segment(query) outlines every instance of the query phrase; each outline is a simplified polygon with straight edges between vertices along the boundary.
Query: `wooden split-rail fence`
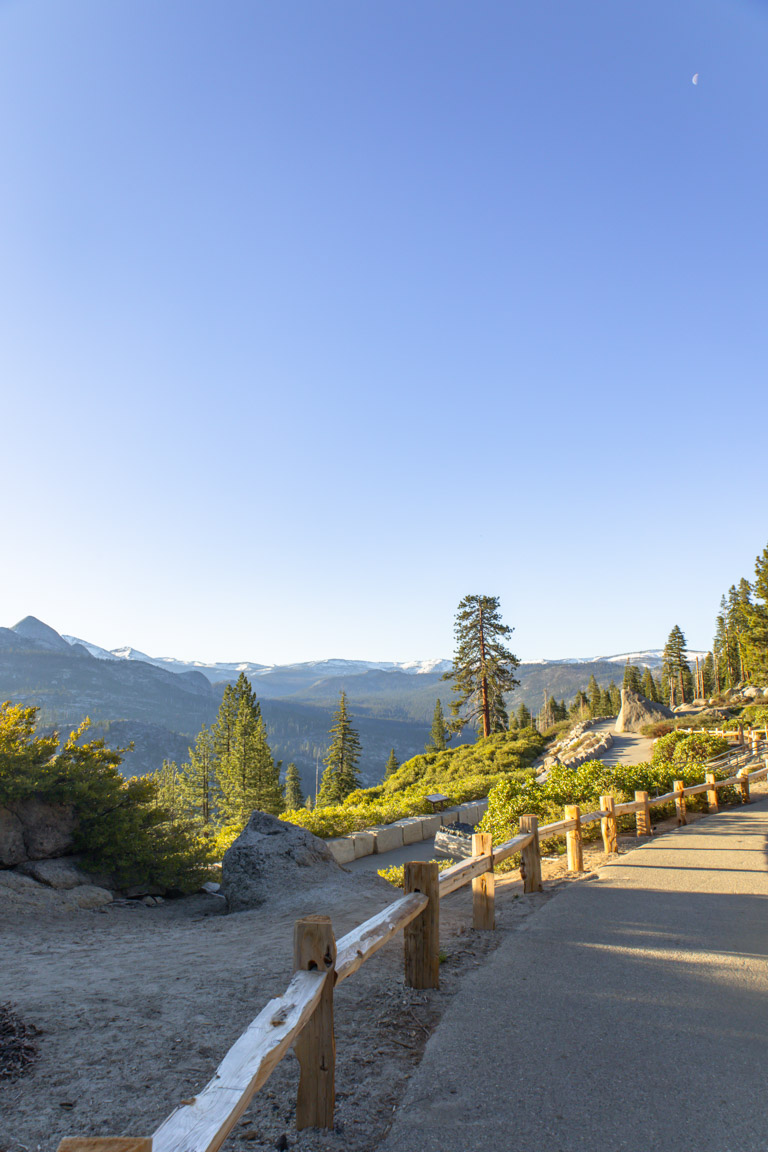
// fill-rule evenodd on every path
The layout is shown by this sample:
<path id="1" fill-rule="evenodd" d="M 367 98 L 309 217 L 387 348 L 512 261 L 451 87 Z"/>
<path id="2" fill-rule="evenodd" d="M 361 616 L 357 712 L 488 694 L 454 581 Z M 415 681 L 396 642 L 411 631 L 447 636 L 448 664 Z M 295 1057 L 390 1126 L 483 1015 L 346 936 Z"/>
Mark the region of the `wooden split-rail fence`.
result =
<path id="1" fill-rule="evenodd" d="M 334 989 L 401 931 L 404 938 L 405 984 L 418 990 L 439 987 L 439 901 L 471 882 L 473 925 L 476 929 L 494 929 L 494 867 L 519 853 L 524 893 L 542 891 L 540 840 L 565 835 L 569 871 L 583 872 L 582 828 L 599 820 L 606 853 L 618 853 L 618 817 L 635 814 L 637 836 L 651 836 L 651 807 L 675 803 L 678 823 L 686 824 L 686 797 L 706 792 L 709 812 L 718 812 L 718 790 L 731 785 L 739 790 L 741 802 L 749 802 L 750 782 L 768 775 L 768 753 L 761 768 L 749 772 L 749 764 L 768 747 L 763 741 L 708 762 L 704 782 L 687 786 L 679 779 L 671 792 L 653 797 L 640 790 L 633 802 L 616 804 L 613 795 L 601 796 L 599 810 L 582 814 L 579 805 L 566 806 L 563 820 L 540 826 L 535 815 L 521 816 L 518 834 L 494 849 L 490 833 L 478 833 L 472 837 L 473 856 L 439 873 L 437 863 L 413 862 L 405 865 L 405 895 L 336 941 L 329 916 L 309 916 L 296 921 L 294 933 L 294 974 L 284 994 L 268 1002 L 227 1053 L 212 1079 L 195 1097 L 184 1100 L 150 1137 L 67 1137 L 60 1142 L 58 1152 L 216 1152 L 289 1049 L 293 1046 L 300 1068 L 296 1116 L 297 1129 L 333 1127 L 335 1050 L 333 1015 Z M 739 768 L 735 774 L 717 781 L 716 772 L 727 766 Z"/>

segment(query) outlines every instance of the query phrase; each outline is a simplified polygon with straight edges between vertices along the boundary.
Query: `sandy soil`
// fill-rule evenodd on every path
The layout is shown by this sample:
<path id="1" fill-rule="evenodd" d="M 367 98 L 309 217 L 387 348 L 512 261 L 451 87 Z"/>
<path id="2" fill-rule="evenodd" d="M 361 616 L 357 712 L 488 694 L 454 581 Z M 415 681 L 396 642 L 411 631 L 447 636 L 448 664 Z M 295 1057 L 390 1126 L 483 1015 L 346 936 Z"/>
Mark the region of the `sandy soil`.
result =
<path id="1" fill-rule="evenodd" d="M 0 1088 L 0 1151 L 5 1152 L 54 1152 L 64 1135 L 148 1135 L 175 1106 L 205 1084 L 226 1051 L 269 998 L 283 991 L 290 976 L 294 919 L 311 912 L 330 914 L 338 937 L 397 897 L 398 891 L 376 876 L 344 874 L 342 883 L 313 889 L 301 900 L 235 915 L 222 914 L 222 900 L 200 895 L 149 909 L 138 903 L 90 911 L 4 913 L 0 929 L 0 1001 L 10 1000 L 23 1020 L 38 1030 L 39 1059 L 24 1076 Z M 291 1053 L 282 1063 L 227 1143 L 227 1148 L 268 1149 L 285 1135 L 288 1147 L 352 1151 L 373 1148 L 385 1133 L 409 1072 L 465 973 L 552 893 L 524 898 L 516 873 L 499 884 L 498 933 L 475 933 L 471 928 L 471 899 L 468 889 L 454 895 L 441 906 L 441 990 L 418 993 L 402 985 L 402 939 L 395 940 L 338 989 L 336 999 L 338 1109 L 335 1133 L 295 1132 L 292 1122 L 299 1066 Z"/>
<path id="2" fill-rule="evenodd" d="M 27 1024 L 38 1030 L 39 1059 L 22 1077 L 0 1087 L 0 1152 L 54 1152 L 64 1135 L 149 1135 L 172 1108 L 206 1084 L 225 1052 L 269 998 L 283 991 L 290 975 L 293 921 L 310 911 L 330 914 L 338 937 L 394 899 L 398 892 L 374 875 L 345 873 L 339 883 L 314 889 L 288 903 L 236 915 L 222 914 L 222 900 L 200 895 L 149 909 L 138 903 L 91 911 L 4 913 L 0 927 L 0 1001 L 10 1001 Z M 429 1036 L 462 980 L 507 933 L 516 931 L 565 882 L 588 880 L 606 860 L 600 841 L 585 845 L 585 873 L 576 878 L 567 873 L 564 856 L 544 860 L 545 893 L 524 897 L 517 872 L 497 878 L 497 932 L 475 932 L 471 927 L 471 893 L 465 888 L 441 904 L 441 989 L 424 992 L 403 987 L 401 939 L 396 939 L 336 990 L 337 1114 L 334 1132 L 294 1132 L 294 1107 L 299 1066 L 291 1053 L 281 1064 L 225 1145 L 229 1149 L 297 1148 L 303 1152 L 364 1152 L 377 1146 L 388 1129 L 394 1109 Z M 621 836 L 621 851 L 636 846 L 635 837 Z M 673 821 L 658 825 L 659 832 L 675 825 Z"/>

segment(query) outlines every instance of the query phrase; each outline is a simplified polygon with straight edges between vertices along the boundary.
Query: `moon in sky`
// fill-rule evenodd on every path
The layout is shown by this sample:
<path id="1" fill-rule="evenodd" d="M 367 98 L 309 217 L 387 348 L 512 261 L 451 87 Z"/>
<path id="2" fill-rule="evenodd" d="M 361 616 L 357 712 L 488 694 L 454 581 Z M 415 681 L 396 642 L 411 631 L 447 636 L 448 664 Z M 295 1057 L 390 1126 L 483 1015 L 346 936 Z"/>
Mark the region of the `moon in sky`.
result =
<path id="1" fill-rule="evenodd" d="M 695 73 L 692 78 L 692 82 L 694 85 L 698 85 L 699 79 L 699 73 Z"/>

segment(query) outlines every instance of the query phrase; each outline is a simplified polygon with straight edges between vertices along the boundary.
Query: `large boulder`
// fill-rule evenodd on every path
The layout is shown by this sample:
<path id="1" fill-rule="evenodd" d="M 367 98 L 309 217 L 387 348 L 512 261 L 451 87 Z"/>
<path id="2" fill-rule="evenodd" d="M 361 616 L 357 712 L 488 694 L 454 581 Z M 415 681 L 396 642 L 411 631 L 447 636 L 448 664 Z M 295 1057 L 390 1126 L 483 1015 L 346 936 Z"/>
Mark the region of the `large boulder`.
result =
<path id="1" fill-rule="evenodd" d="M 0 807 L 0 867 L 11 867 L 27 860 L 27 853 L 25 848 L 22 823 L 15 813 L 4 807 Z"/>
<path id="2" fill-rule="evenodd" d="M 27 860 L 37 860 L 68 855 L 74 851 L 74 836 L 77 826 L 77 822 L 73 807 L 66 805 L 49 803 L 33 796 L 25 800 L 7 805 L 18 818 L 22 826 L 22 832 Z"/>
<path id="3" fill-rule="evenodd" d="M 111 887 L 106 877 L 95 877 L 82 870 L 78 865 L 78 859 L 71 857 L 29 861 L 21 864 L 17 870 L 23 874 L 31 877 L 37 881 L 57 890 L 69 890 L 79 886 L 96 884 L 101 887 Z"/>
<path id="4" fill-rule="evenodd" d="M 257 810 L 251 816 L 244 830 L 225 854 L 223 859 L 221 892 L 225 897 L 230 911 L 239 911 L 257 907 L 270 900 L 293 895 L 310 886 L 326 883 L 331 879 L 348 875 L 337 863 L 325 843 L 304 829 Z"/>
<path id="5" fill-rule="evenodd" d="M 673 711 L 663 704 L 650 701 L 645 697 L 628 689 L 621 688 L 621 707 L 614 730 L 616 733 L 631 732 L 640 732 L 645 725 L 659 722 L 674 716 Z"/>

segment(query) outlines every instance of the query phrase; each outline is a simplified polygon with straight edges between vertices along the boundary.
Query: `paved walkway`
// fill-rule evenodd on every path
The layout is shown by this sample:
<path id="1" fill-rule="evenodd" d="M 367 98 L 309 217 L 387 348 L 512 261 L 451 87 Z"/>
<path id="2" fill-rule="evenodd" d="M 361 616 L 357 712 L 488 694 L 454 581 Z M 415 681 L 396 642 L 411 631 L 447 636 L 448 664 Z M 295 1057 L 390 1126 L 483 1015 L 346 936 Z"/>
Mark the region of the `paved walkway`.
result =
<path id="1" fill-rule="evenodd" d="M 768 800 L 707 818 L 654 840 L 600 871 L 598 879 L 567 885 L 503 942 L 486 963 L 466 980 L 427 1047 L 380 1152 L 509 1152 L 513 1149 L 612 1152 L 765 1152 L 768 1143 L 764 1074 L 768 1035 Z"/>
<path id="2" fill-rule="evenodd" d="M 652 752 L 653 739 L 634 733 L 615 733 L 615 717 L 595 724 L 591 731 L 601 731 L 610 732 L 613 737 L 613 746 L 598 757 L 605 763 L 612 766 L 619 763 L 630 764 L 637 764 L 650 760 Z"/>

